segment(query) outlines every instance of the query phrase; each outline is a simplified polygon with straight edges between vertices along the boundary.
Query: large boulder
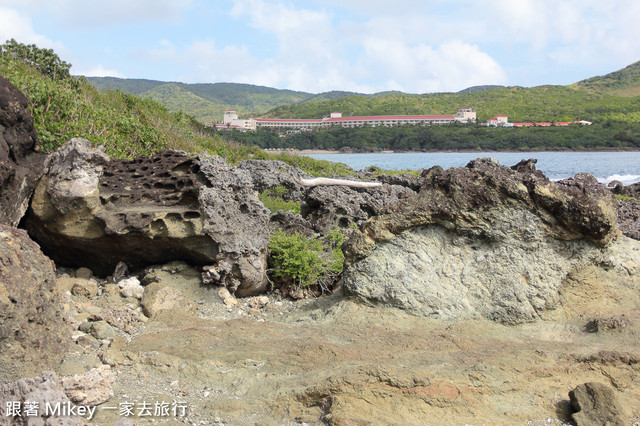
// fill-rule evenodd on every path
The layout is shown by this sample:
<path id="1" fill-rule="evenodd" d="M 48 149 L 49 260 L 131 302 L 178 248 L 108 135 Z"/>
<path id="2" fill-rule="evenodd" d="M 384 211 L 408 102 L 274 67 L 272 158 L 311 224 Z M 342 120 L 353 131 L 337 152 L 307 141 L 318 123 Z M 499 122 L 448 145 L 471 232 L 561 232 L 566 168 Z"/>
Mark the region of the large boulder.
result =
<path id="1" fill-rule="evenodd" d="M 163 151 L 152 156 L 128 160 L 110 160 L 101 150 L 91 149 L 89 142 L 83 139 L 73 139 L 49 158 L 47 175 L 38 183 L 25 224 L 32 236 L 55 261 L 63 265 L 88 268 L 102 276 L 110 275 L 122 261 L 134 269 L 181 259 L 196 265 L 215 265 L 219 272 L 216 281 L 243 295 L 261 293 L 266 287 L 266 254 L 269 235 L 269 213 L 258 199 L 247 173 L 227 165 L 221 158 L 207 156 L 193 157 L 178 151 Z"/>
<path id="2" fill-rule="evenodd" d="M 0 222 L 16 227 L 28 207 L 29 199 L 42 172 L 45 156 L 39 153 L 39 142 L 28 106 L 28 101 L 24 95 L 5 78 L 0 77 Z"/>
<path id="3" fill-rule="evenodd" d="M 24 376 L 38 374 L 44 370 L 57 368 L 68 346 L 70 339 L 70 329 L 64 321 L 58 293 L 56 289 L 55 268 L 54 263 L 43 254 L 37 244 L 32 241 L 25 231 L 13 228 L 6 225 L 0 225 L 0 366 L 0 383 L 12 381 Z"/>
<path id="4" fill-rule="evenodd" d="M 433 318 L 450 319 L 483 317 L 510 324 L 534 320 L 558 305 L 560 288 L 570 273 L 594 264 L 620 272 L 619 276 L 630 280 L 627 286 L 640 287 L 639 278 L 624 272 L 631 266 L 638 268 L 638 249 L 632 240 L 624 239 L 611 243 L 619 234 L 616 224 L 616 211 L 612 195 L 590 175 L 582 174 L 561 182 L 551 182 L 535 169 L 533 161 L 523 162 L 511 168 L 503 167 L 493 160 L 472 161 L 467 167 L 444 170 L 436 168 L 424 172 L 421 189 L 417 195 L 400 203 L 368 221 L 348 241 L 345 248 L 349 265 L 344 274 L 343 285 L 347 291 L 365 300 L 398 307 Z M 610 255 L 615 248 L 616 256 Z"/>
<path id="5" fill-rule="evenodd" d="M 572 408 L 576 411 L 572 414 L 572 418 L 577 426 L 595 426 L 599 425 L 624 426 L 631 424 L 630 418 L 626 416 L 624 408 L 619 402 L 613 389 L 601 383 L 591 382 L 579 385 L 569 393 L 570 401 Z"/>

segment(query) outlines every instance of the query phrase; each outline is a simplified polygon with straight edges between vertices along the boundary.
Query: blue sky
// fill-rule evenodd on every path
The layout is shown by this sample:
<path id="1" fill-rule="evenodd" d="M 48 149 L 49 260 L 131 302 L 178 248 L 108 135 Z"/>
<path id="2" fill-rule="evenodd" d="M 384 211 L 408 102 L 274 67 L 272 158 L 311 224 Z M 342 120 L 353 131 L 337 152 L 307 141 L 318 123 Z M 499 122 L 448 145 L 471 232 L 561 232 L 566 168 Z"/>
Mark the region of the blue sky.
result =
<path id="1" fill-rule="evenodd" d="M 73 65 L 71 73 L 95 76 L 111 76 L 197 83 L 236 82 L 317 93 L 334 89 L 370 93 L 388 90 L 422 93 L 461 90 L 472 85 L 491 84 L 533 86 L 545 84 L 567 84 L 620 69 L 640 59 L 640 1 L 632 0 L 384 0 L 325 0 L 321 1 L 239 0 L 217 1 L 192 0 L 0 0 L 0 41 L 14 38 L 21 42 L 54 49 L 62 58 Z"/>

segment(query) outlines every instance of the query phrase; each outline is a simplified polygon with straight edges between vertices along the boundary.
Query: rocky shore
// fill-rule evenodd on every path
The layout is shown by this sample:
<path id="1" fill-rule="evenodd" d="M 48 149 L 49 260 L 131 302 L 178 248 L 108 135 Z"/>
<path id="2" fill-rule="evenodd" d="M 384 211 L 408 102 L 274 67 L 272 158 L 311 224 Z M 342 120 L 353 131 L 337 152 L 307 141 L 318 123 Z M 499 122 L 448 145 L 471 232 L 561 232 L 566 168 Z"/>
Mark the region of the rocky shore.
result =
<path id="1" fill-rule="evenodd" d="M 357 177 L 381 183 L 369 188 L 303 185 L 310 176 L 281 162 L 249 160 L 233 167 L 218 157 L 169 151 L 131 160 L 113 160 L 83 139 L 74 139 L 50 156 L 41 155 L 24 95 L 0 77 L 0 389 L 0 425 L 269 424 L 520 424 L 637 425 L 640 417 L 640 186 L 606 188 L 587 173 L 552 183 L 527 160 L 508 168 L 490 159 L 478 159 L 461 168 L 423 170 L 421 175 L 375 176 L 362 172 Z M 294 291 L 271 275 L 269 239 L 277 231 L 324 237 L 337 228 L 345 237 L 345 270 L 323 291 Z M 300 205 L 300 213 L 267 210 L 260 195 L 277 187 L 284 201 Z"/>

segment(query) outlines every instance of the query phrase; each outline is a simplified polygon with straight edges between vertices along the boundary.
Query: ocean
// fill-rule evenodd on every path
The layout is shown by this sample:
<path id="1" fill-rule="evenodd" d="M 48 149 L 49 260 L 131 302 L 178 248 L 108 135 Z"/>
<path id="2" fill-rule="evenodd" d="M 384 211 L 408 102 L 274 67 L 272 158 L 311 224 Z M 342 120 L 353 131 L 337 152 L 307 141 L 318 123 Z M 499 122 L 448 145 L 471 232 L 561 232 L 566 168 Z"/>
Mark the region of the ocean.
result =
<path id="1" fill-rule="evenodd" d="M 618 180 L 625 185 L 640 182 L 640 152 L 445 152 L 437 153 L 404 153 L 312 154 L 304 154 L 314 158 L 344 163 L 356 170 L 363 169 L 373 165 L 386 170 L 425 169 L 438 165 L 445 168 L 464 166 L 473 159 L 483 157 L 489 157 L 496 158 L 502 165 L 511 166 L 524 159 L 537 158 L 536 168 L 544 173 L 550 180 L 559 180 L 571 177 L 580 172 L 586 172 L 592 174 L 601 182 L 607 184 L 613 180 Z"/>

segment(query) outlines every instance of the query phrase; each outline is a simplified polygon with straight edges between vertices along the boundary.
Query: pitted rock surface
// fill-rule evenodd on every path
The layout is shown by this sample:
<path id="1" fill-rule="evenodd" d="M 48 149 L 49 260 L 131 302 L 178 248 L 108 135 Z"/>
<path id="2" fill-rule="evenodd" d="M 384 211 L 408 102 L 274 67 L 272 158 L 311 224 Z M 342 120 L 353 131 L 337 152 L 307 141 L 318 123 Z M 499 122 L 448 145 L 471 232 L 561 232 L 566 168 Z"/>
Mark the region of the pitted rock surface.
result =
<path id="1" fill-rule="evenodd" d="M 247 171 L 253 181 L 254 187 L 259 193 L 271 188 L 279 186 L 284 186 L 288 191 L 282 195 L 285 200 L 290 201 L 301 201 L 304 196 L 306 188 L 300 184 L 300 179 L 309 177 L 299 169 L 291 166 L 281 161 L 244 160 L 240 163 L 238 168 Z"/>
<path id="2" fill-rule="evenodd" d="M 387 207 L 414 196 L 415 192 L 406 187 L 397 185 L 383 185 L 382 187 L 362 189 L 343 186 L 320 186 L 309 189 L 301 206 L 301 212 L 303 217 L 313 224 L 318 232 L 327 233 L 336 228 L 348 228 L 354 225 L 360 225 L 371 217 L 381 213 Z"/>
<path id="3" fill-rule="evenodd" d="M 204 182 L 199 173 L 199 166 L 196 159 L 179 152 L 166 150 L 149 157 L 143 157 L 132 160 L 114 160 L 106 164 L 99 180 L 99 189 L 101 202 L 109 212 L 120 212 L 119 214 L 106 216 L 102 219 L 116 219 L 107 225 L 116 232 L 121 232 L 130 228 L 142 228 L 156 221 L 152 227 L 157 230 L 159 235 L 168 230 L 155 213 L 159 210 L 166 210 L 178 221 L 190 222 L 197 226 L 197 222 L 202 216 L 199 210 L 198 192 Z"/>
<path id="4" fill-rule="evenodd" d="M 88 140 L 74 139 L 51 156 L 49 163 L 49 173 L 42 179 L 35 192 L 26 226 L 45 251 L 60 264 L 73 267 L 86 266 L 102 277 L 111 274 L 120 262 L 124 262 L 133 270 L 150 265 L 182 260 L 198 265 L 216 265 L 220 274 L 216 282 L 242 294 L 259 293 L 266 288 L 266 251 L 269 233 L 269 214 L 257 197 L 247 172 L 230 167 L 219 157 L 190 157 L 181 152 L 163 151 L 147 158 L 111 161 L 101 151 L 91 149 Z"/>
<path id="5" fill-rule="evenodd" d="M 632 200 L 617 200 L 618 224 L 621 232 L 626 236 L 640 241 L 640 199 L 634 199 Z"/>
<path id="6" fill-rule="evenodd" d="M 39 153 L 39 141 L 34 126 L 26 97 L 13 85 L 7 80 L 0 76 L 0 222 L 16 227 L 27 210 L 30 197 L 38 180 L 43 172 L 45 157 Z"/>

